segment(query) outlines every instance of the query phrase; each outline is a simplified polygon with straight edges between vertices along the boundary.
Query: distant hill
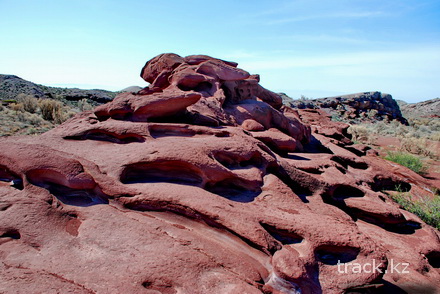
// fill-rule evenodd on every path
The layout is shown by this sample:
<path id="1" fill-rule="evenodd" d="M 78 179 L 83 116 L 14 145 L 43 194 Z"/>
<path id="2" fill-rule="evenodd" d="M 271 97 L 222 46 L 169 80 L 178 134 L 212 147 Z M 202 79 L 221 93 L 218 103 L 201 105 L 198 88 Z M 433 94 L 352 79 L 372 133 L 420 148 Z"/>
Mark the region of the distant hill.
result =
<path id="1" fill-rule="evenodd" d="M 143 89 L 142 87 L 138 86 L 132 86 L 125 88 L 120 91 L 121 92 L 137 92 Z"/>
<path id="2" fill-rule="evenodd" d="M 111 101 L 119 93 L 105 90 L 94 89 L 92 90 L 86 90 L 75 88 L 71 88 L 51 87 L 33 83 L 14 75 L 6 75 L 0 74 L 0 98 L 3 100 L 8 100 L 15 99 L 17 95 L 22 93 L 33 96 L 37 98 L 48 98 L 65 99 L 69 101 L 78 101 L 83 99 L 87 99 L 99 103 L 105 103 Z"/>
<path id="3" fill-rule="evenodd" d="M 429 117 L 433 118 L 435 117 L 440 118 L 440 98 L 436 98 L 429 100 L 425 101 L 416 103 L 407 103 L 403 101 L 398 101 L 401 110 L 403 115 L 407 118 L 425 117 Z"/>

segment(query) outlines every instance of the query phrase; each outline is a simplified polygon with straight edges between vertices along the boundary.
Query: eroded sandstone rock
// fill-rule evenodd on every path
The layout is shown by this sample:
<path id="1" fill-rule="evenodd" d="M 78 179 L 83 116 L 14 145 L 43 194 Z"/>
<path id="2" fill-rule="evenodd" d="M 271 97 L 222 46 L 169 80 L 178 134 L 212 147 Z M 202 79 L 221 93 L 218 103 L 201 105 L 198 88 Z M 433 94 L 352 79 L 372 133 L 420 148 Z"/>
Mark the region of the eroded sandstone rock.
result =
<path id="1" fill-rule="evenodd" d="M 346 132 L 347 125 L 333 122 L 321 110 L 295 110 L 281 105 L 279 96 L 258 85 L 258 77 L 237 68 L 237 64 L 201 55 L 182 58 L 174 54 L 163 54 L 148 61 L 141 74 L 151 85 L 135 94 L 123 93 L 112 102 L 76 116 L 57 128 L 37 137 L 1 138 L 0 144 L 0 293 L 50 292 L 95 293 L 338 293 L 366 291 L 434 293 L 440 286 L 440 234 L 416 216 L 400 209 L 385 192 L 399 187 L 418 195 L 428 184 L 422 177 L 403 167 L 369 154 L 365 147 L 352 145 Z M 375 262 L 377 270 L 353 272 L 352 264 L 366 265 Z M 405 273 L 390 270 L 397 263 L 409 263 Z"/>

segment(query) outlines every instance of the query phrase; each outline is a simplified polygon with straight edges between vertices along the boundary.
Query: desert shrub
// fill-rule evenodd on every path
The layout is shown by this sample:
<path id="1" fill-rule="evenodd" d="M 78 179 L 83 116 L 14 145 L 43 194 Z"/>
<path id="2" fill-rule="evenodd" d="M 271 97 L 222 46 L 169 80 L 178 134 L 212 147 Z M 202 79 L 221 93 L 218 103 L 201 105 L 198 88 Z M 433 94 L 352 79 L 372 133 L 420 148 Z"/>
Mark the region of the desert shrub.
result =
<path id="1" fill-rule="evenodd" d="M 27 95 L 22 93 L 18 95 L 17 94 L 16 100 L 21 103 L 23 104 L 24 110 L 30 113 L 34 113 L 37 111 L 38 107 L 38 99 L 30 95 Z"/>
<path id="2" fill-rule="evenodd" d="M 368 112 L 367 114 L 368 118 L 372 119 L 376 117 L 377 115 L 378 117 L 378 110 L 374 109 L 373 109 L 369 111 Z"/>
<path id="3" fill-rule="evenodd" d="M 78 102 L 78 108 L 82 111 L 88 111 L 93 109 L 93 105 L 90 104 L 87 99 L 83 99 L 79 101 Z"/>
<path id="4" fill-rule="evenodd" d="M 440 230 L 440 196 L 434 195 L 433 199 L 428 198 L 424 198 L 421 200 L 417 200 L 413 199 L 409 193 L 399 192 L 390 196 L 395 202 L 399 204 L 401 208 L 415 214 L 419 217 L 426 223 Z"/>
<path id="5" fill-rule="evenodd" d="M 9 106 L 11 109 L 17 112 L 24 112 L 24 107 L 22 103 L 11 103 Z"/>
<path id="6" fill-rule="evenodd" d="M 430 145 L 426 139 L 427 138 L 417 138 L 413 137 L 409 136 L 411 137 L 403 138 L 402 137 L 401 142 L 400 149 L 401 151 L 428 157 L 434 157 L 435 153 L 432 149 L 433 147 L 431 143 Z"/>
<path id="7" fill-rule="evenodd" d="M 360 125 L 352 125 L 347 129 L 348 133 L 352 135 L 352 140 L 355 142 L 365 142 L 369 140 L 369 131 L 367 128 L 367 127 Z"/>
<path id="8" fill-rule="evenodd" d="M 436 132 L 432 134 L 428 137 L 430 140 L 436 141 L 440 141 L 440 132 Z"/>
<path id="9" fill-rule="evenodd" d="M 59 117 L 61 112 L 62 106 L 61 102 L 55 100 L 49 99 L 44 99 L 39 101 L 39 105 L 43 119 L 50 121 L 54 121 L 56 116 Z"/>
<path id="10" fill-rule="evenodd" d="M 419 174 L 423 174 L 426 172 L 427 168 L 419 157 L 416 156 L 408 153 L 402 152 L 388 152 L 387 156 L 384 158 L 386 159 L 393 162 L 397 163 L 410 169 Z"/>
<path id="11" fill-rule="evenodd" d="M 65 113 L 62 107 L 60 107 L 55 109 L 54 110 L 53 115 L 53 119 L 54 123 L 59 124 L 63 123 L 65 121 L 69 118 L 67 114 L 68 113 Z"/>

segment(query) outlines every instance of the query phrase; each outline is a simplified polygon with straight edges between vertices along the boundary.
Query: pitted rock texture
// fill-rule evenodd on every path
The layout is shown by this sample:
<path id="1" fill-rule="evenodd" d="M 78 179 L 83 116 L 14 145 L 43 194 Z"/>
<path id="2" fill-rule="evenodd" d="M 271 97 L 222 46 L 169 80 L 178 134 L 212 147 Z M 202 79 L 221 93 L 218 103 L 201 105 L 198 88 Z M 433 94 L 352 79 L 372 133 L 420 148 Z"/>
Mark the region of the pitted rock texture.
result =
<path id="1" fill-rule="evenodd" d="M 76 116 L 57 128 L 37 137 L 13 137 L 0 139 L 0 293 L 351 293 L 433 293 L 440 288 L 440 234 L 413 214 L 400 209 L 385 192 L 399 187 L 415 193 L 428 185 L 424 179 L 407 169 L 379 158 L 362 146 L 352 144 L 346 133 L 347 125 L 334 122 L 321 110 L 295 110 L 281 105 L 279 96 L 258 85 L 258 77 L 237 68 L 237 64 L 205 56 L 189 56 L 184 58 L 174 54 L 163 54 L 148 61 L 140 75 L 152 85 L 136 93 L 123 93 L 112 102 Z M 374 263 L 378 268 L 359 272 L 353 269 L 354 262 L 363 265 Z M 406 268 L 391 269 L 398 263 L 409 263 Z"/>
<path id="2" fill-rule="evenodd" d="M 397 120 L 404 124 L 409 123 L 402 115 L 401 111 L 397 102 L 393 99 L 391 95 L 375 91 L 371 92 L 364 92 L 353 94 L 331 97 L 322 98 L 307 100 L 286 100 L 285 104 L 293 108 L 304 109 L 322 109 L 332 115 L 339 117 L 340 119 L 348 121 L 353 120 L 371 121 L 382 120 Z"/>

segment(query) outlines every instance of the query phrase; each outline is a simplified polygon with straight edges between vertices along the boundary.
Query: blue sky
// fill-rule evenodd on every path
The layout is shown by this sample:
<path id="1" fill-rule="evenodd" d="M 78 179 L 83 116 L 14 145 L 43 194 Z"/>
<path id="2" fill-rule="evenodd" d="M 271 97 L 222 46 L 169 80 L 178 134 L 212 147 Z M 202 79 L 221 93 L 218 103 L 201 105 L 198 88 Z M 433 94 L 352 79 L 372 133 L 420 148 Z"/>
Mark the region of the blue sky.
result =
<path id="1" fill-rule="evenodd" d="M 59 86 L 72 86 L 118 90 L 132 85 L 147 86 L 138 74 L 145 62 L 160 53 L 173 52 L 180 55 L 203 54 L 238 62 L 240 67 L 252 73 L 261 75 L 261 84 L 272 91 L 284 92 L 296 99 L 303 95 L 314 98 L 367 91 L 380 91 L 392 94 L 394 98 L 414 102 L 440 97 L 440 1 L 327 0 L 265 1 L 260 0 L 188 1 L 154 1 L 72 0 L 44 1 L 0 0 L 0 74 L 14 74 L 40 84 Z"/>

